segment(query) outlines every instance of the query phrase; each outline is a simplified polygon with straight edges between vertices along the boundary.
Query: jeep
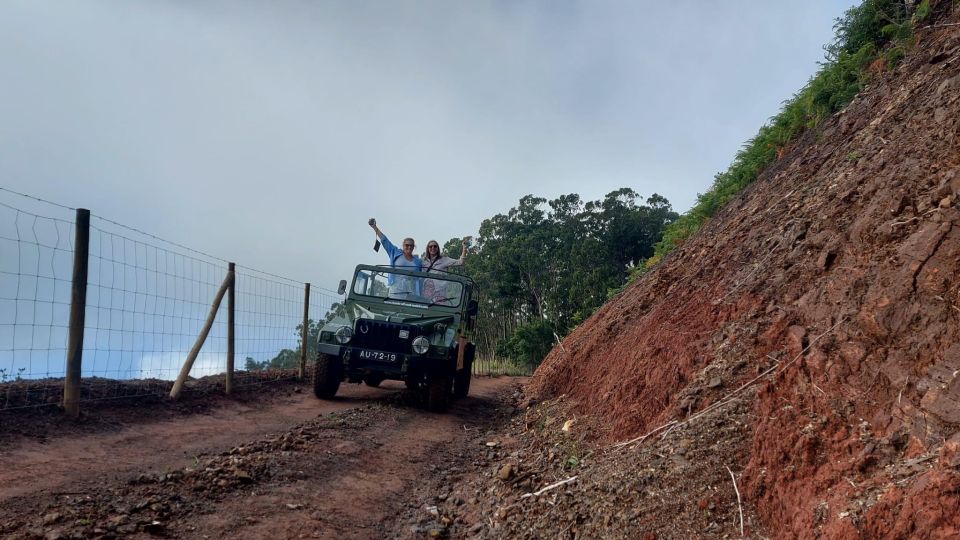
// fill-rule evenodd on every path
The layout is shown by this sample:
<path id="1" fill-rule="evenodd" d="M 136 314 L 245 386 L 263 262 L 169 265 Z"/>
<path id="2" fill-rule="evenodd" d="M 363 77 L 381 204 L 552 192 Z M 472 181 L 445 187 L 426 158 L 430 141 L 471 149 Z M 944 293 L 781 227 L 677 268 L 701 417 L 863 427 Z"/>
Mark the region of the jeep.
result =
<path id="1" fill-rule="evenodd" d="M 331 319 L 320 329 L 313 381 L 314 393 L 320 399 L 333 399 L 342 381 L 378 386 L 385 379 L 404 381 L 408 389 L 419 392 L 429 411 L 445 411 L 452 397 L 465 397 L 469 391 L 475 346 L 468 337 L 477 313 L 477 301 L 470 299 L 476 286 L 470 278 L 446 272 L 425 272 L 381 266 L 357 265 L 346 299 Z M 347 281 L 340 281 L 340 295 L 346 291 Z"/>

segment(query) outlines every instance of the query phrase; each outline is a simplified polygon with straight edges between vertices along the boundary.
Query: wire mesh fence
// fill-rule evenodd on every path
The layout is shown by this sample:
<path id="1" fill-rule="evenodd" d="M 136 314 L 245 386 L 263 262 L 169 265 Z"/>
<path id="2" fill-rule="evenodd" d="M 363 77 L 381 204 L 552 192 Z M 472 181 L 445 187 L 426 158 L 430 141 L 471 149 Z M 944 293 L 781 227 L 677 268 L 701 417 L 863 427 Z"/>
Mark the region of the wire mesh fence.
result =
<path id="1" fill-rule="evenodd" d="M 212 308 L 212 303 L 228 272 L 229 262 L 91 214 L 79 401 L 114 399 L 168 393 Z M 67 364 L 76 229 L 75 210 L 0 189 L 12 202 L 0 199 L 0 410 L 60 403 L 63 398 Z M 235 304 L 235 387 L 299 376 L 305 296 L 304 283 L 237 265 L 234 282 Z M 222 375 L 227 371 L 228 342 L 227 302 L 222 302 L 190 372 L 192 378 Z M 306 314 L 312 321 L 321 320 L 339 298 L 334 292 L 314 287 Z M 315 338 L 316 322 L 307 323 Z"/>
<path id="2" fill-rule="evenodd" d="M 192 349 L 201 344 L 184 387 L 226 388 L 228 367 L 229 345 L 228 313 L 230 301 L 212 305 L 233 266 L 229 262 L 95 215 L 78 223 L 79 211 L 0 188 L 0 264 L 0 411 L 63 403 L 70 378 L 68 363 L 71 347 L 71 307 L 74 296 L 75 255 L 85 252 L 75 244 L 79 242 L 87 249 L 84 312 L 78 398 L 82 402 L 168 394 Z M 338 293 L 237 264 L 231 278 L 234 323 L 232 387 L 241 387 L 307 375 L 315 359 L 317 338 L 322 325 L 331 317 L 342 298 Z M 472 366 L 474 375 L 531 375 L 532 367 L 505 359 L 477 358 Z M 205 340 L 198 339 L 211 314 L 213 318 Z M 203 378 L 203 385 L 191 382 Z"/>
<path id="3" fill-rule="evenodd" d="M 63 378 L 64 374 L 72 277 L 73 239 L 73 221 L 60 215 L 45 215 L 0 201 L 0 408 L 20 403 L 40 403 L 57 402 L 63 393 L 47 384 L 34 384 L 32 382 Z"/>
<path id="4" fill-rule="evenodd" d="M 531 376 L 535 368 L 529 364 L 515 361 L 508 358 L 501 358 L 497 357 L 485 358 L 478 357 L 473 360 L 472 371 L 473 375 L 482 376 Z"/>

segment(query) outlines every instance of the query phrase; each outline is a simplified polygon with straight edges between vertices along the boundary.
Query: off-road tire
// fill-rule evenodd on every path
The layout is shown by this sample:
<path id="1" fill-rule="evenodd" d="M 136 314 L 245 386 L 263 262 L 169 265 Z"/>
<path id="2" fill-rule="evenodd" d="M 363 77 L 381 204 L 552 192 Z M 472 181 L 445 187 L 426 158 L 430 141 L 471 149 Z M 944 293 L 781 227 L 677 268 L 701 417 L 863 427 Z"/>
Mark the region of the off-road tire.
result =
<path id="1" fill-rule="evenodd" d="M 454 398 L 459 399 L 468 396 L 472 375 L 472 364 L 475 351 L 475 347 L 473 343 L 468 343 L 465 350 L 464 363 L 464 369 L 457 372 L 454 377 L 453 392 Z"/>
<path id="2" fill-rule="evenodd" d="M 318 352 L 314 367 L 313 388 L 316 397 L 329 400 L 334 398 L 341 382 L 341 362 L 339 358 Z"/>
<path id="3" fill-rule="evenodd" d="M 371 374 L 363 378 L 363 382 L 370 387 L 378 387 L 382 383 L 385 378 L 381 375 L 377 374 Z"/>
<path id="4" fill-rule="evenodd" d="M 435 374 L 428 377 L 427 386 L 427 410 L 434 412 L 442 412 L 446 411 L 450 403 L 452 394 L 453 376 L 446 374 Z"/>

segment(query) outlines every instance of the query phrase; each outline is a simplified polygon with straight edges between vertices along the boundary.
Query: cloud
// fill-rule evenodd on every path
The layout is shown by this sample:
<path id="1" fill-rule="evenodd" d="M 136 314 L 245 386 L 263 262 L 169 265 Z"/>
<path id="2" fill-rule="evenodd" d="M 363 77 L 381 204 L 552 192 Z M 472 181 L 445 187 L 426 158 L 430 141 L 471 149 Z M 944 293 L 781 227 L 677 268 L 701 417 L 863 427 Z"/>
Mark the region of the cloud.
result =
<path id="1" fill-rule="evenodd" d="M 686 209 L 768 117 L 814 73 L 833 22 L 846 6 L 831 2 L 642 3 L 634 2 L 228 2 L 68 3 L 9 1 L 0 6 L 0 63 L 8 75 L 0 89 L 0 174 L 11 187 L 103 216 L 228 260 L 331 289 L 359 262 L 386 262 L 368 250 L 373 238 L 365 220 L 374 215 L 391 236 L 444 239 L 475 233 L 481 220 L 507 210 L 527 193 L 550 197 L 574 191 L 591 200 L 622 186 L 667 196 L 678 210 Z"/>

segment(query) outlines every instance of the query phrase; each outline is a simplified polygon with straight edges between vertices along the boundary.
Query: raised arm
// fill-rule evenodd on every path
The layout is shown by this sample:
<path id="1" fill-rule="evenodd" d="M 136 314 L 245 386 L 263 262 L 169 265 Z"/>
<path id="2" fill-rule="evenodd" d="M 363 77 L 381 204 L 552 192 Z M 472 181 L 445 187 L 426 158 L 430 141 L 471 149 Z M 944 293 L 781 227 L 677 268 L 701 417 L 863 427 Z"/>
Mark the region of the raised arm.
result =
<path id="1" fill-rule="evenodd" d="M 369 218 L 368 223 L 373 230 L 374 230 L 376 235 L 379 240 L 383 241 L 384 235 L 381 230 L 377 226 L 375 218 Z"/>

